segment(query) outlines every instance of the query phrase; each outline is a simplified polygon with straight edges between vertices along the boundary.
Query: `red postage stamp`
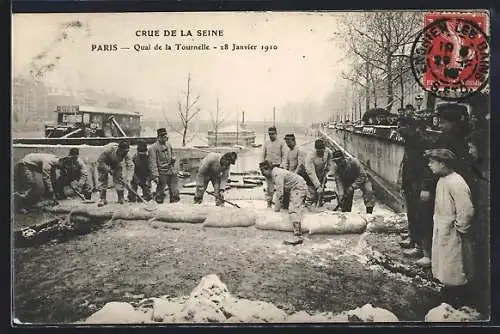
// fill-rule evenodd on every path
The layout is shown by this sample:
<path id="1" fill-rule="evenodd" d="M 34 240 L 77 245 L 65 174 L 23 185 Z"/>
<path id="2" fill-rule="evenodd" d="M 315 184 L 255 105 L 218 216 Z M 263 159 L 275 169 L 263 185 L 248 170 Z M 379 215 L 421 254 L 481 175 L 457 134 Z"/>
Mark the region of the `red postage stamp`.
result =
<path id="1" fill-rule="evenodd" d="M 478 12 L 476 13 L 428 13 L 424 15 L 424 28 L 417 36 L 411 50 L 411 64 L 413 73 L 418 83 L 426 90 L 443 99 L 454 100 L 460 100 L 470 96 L 482 90 L 488 83 L 490 67 L 490 54 L 489 39 L 486 33 L 488 30 L 489 18 L 486 12 Z"/>

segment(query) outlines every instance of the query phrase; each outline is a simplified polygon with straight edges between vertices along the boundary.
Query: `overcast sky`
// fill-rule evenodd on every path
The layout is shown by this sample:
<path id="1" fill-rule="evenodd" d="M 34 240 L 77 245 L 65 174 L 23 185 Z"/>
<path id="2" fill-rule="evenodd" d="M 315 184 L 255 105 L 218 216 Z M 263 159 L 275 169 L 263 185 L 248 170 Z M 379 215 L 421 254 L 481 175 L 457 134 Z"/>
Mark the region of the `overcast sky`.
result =
<path id="1" fill-rule="evenodd" d="M 13 19 L 13 66 L 14 74 L 29 72 L 31 60 L 40 52 L 47 51 L 47 57 L 42 62 L 50 62 L 60 57 L 55 69 L 46 75 L 45 81 L 51 85 L 78 89 L 91 88 L 141 99 L 153 99 L 163 103 L 169 108 L 173 108 L 185 89 L 187 73 L 191 72 L 193 93 L 200 96 L 200 106 L 204 110 L 213 110 L 218 96 L 222 110 L 238 112 L 245 109 L 247 119 L 254 120 L 269 119 L 273 106 L 280 107 L 287 103 L 308 100 L 314 103 L 322 103 L 327 94 L 336 88 L 341 80 L 340 75 L 345 65 L 341 60 L 343 53 L 331 39 L 337 28 L 337 19 L 342 13 L 255 13 L 163 13 L 77 14 L 14 14 Z M 176 43 L 197 45 L 203 43 L 219 48 L 211 51 L 149 51 L 137 52 L 133 50 L 134 44 L 146 45 L 155 43 L 172 45 Z M 243 45 L 248 43 L 277 45 L 278 51 L 231 51 L 233 43 Z M 136 37 L 135 32 L 142 29 L 177 30 L 177 37 Z M 61 42 L 54 41 L 62 32 L 61 27 L 65 22 L 80 20 L 89 29 L 67 29 L 68 39 Z M 120 47 L 131 47 L 131 49 L 111 52 L 91 52 L 91 44 L 116 44 Z M 224 37 L 196 37 L 195 32 L 199 29 L 223 29 Z M 193 37 L 180 37 L 180 29 L 193 31 Z M 219 46 L 226 43 L 230 46 L 228 51 L 221 51 Z"/>

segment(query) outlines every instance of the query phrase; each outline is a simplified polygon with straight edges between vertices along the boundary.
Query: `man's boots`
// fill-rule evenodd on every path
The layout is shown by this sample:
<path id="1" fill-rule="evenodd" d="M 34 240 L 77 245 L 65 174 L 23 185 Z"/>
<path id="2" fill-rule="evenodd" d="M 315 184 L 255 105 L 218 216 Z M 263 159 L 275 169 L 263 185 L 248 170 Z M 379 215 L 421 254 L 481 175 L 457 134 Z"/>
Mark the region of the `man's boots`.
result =
<path id="1" fill-rule="evenodd" d="M 108 204 L 106 197 L 107 193 L 107 190 L 105 189 L 100 191 L 100 200 L 98 204 L 98 207 L 101 207 Z"/>
<path id="2" fill-rule="evenodd" d="M 372 214 L 373 212 L 373 207 L 366 207 L 366 213 L 368 214 Z"/>
<path id="3" fill-rule="evenodd" d="M 285 244 L 290 245 L 295 245 L 299 244 L 303 242 L 302 232 L 301 227 L 301 223 L 299 222 L 293 222 L 293 229 L 294 237 L 290 239 L 284 241 Z"/>
<path id="4" fill-rule="evenodd" d="M 124 190 L 117 190 L 118 202 L 118 204 L 123 204 L 125 203 L 124 198 Z"/>

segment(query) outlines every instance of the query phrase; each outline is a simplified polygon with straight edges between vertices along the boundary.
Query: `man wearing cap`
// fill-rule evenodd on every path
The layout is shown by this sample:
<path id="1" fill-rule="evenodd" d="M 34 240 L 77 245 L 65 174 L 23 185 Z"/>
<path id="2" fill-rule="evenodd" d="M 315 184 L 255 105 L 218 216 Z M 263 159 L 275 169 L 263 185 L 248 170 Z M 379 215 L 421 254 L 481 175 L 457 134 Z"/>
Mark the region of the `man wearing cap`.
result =
<path id="1" fill-rule="evenodd" d="M 288 212 L 290 221 L 292 223 L 294 235 L 295 238 L 286 242 L 289 244 L 297 244 L 302 242 L 302 234 L 301 225 L 305 199 L 307 192 L 307 186 L 305 181 L 301 176 L 297 174 L 278 167 L 274 167 L 268 160 L 259 164 L 262 174 L 267 177 L 272 178 L 275 185 L 275 198 L 274 211 L 278 212 L 282 209 L 283 200 L 285 196 L 289 198 Z"/>
<path id="2" fill-rule="evenodd" d="M 159 128 L 157 131 L 157 141 L 149 147 L 148 151 L 149 157 L 149 167 L 152 179 L 157 184 L 156 189 L 156 194 L 155 199 L 157 203 L 163 203 L 165 196 L 165 189 L 168 185 L 170 203 L 174 203 L 180 200 L 179 194 L 178 177 L 174 165 L 176 160 L 173 154 L 173 150 L 171 145 L 168 141 L 168 136 L 165 128 Z"/>
<path id="3" fill-rule="evenodd" d="M 29 206 L 37 201 L 33 197 L 35 182 L 36 174 L 40 174 L 43 181 L 44 189 L 43 191 L 46 198 L 55 199 L 55 195 L 54 190 L 57 174 L 56 172 L 61 166 L 59 157 L 53 154 L 39 153 L 30 153 L 25 156 L 16 164 L 17 180 L 16 188 L 18 188 L 16 194 L 18 202 L 22 208 Z"/>
<path id="4" fill-rule="evenodd" d="M 69 185 L 72 189 L 82 193 L 86 200 L 91 198 L 91 187 L 88 182 L 88 170 L 85 163 L 83 161 L 79 156 L 79 148 L 70 148 L 69 155 L 60 159 L 60 174 L 56 181 L 55 191 L 57 199 L 62 199 L 66 198 L 64 191 L 64 187 Z"/>
<path id="5" fill-rule="evenodd" d="M 97 206 L 103 206 L 107 204 L 107 189 L 109 174 L 112 174 L 114 186 L 117 192 L 119 205 L 124 203 L 124 190 L 126 186 L 129 186 L 133 176 L 134 165 L 128 153 L 130 148 L 129 144 L 125 141 L 121 141 L 119 144 L 113 143 L 105 145 L 103 151 L 98 158 L 97 162 L 98 178 L 99 183 L 98 188 L 100 191 L 100 201 Z"/>
<path id="6" fill-rule="evenodd" d="M 209 182 L 211 182 L 213 186 L 216 199 L 216 206 L 224 206 L 224 198 L 223 193 L 229 177 L 230 166 L 235 164 L 238 155 L 234 152 L 230 152 L 223 154 L 213 152 L 209 153 L 201 160 L 199 169 L 197 174 L 196 185 L 196 191 L 194 199 L 194 204 L 201 204 L 203 200 L 203 196 L 207 188 Z"/>
<path id="7" fill-rule="evenodd" d="M 454 169 L 468 183 L 470 182 L 470 174 L 468 158 L 468 146 L 466 140 L 468 131 L 465 120 L 468 114 L 466 106 L 458 103 L 441 103 L 436 106 L 436 114 L 439 119 L 439 127 L 442 132 L 436 140 L 431 141 L 428 147 L 435 149 L 447 149 L 453 152 L 456 158 Z M 436 186 L 438 179 L 429 168 L 425 168 L 423 172 L 421 189 L 420 194 L 420 209 L 419 218 L 421 222 L 419 226 L 421 240 L 425 250 L 417 244 L 416 247 L 405 250 L 404 253 L 406 256 L 419 257 L 415 264 L 423 267 L 427 267 L 431 265 L 431 259 L 427 254 L 429 250 L 427 244 L 429 244 L 432 237 L 430 226 L 434 212 L 434 203 Z M 423 157 L 424 162 L 427 163 Z"/>
<path id="8" fill-rule="evenodd" d="M 354 189 L 361 189 L 363 194 L 363 198 L 366 209 L 366 213 L 371 214 L 375 203 L 375 199 L 372 186 L 362 165 L 356 158 L 345 156 L 342 151 L 338 150 L 333 153 L 334 165 L 331 172 L 333 173 L 342 212 L 350 212 L 352 208 Z"/>
<path id="9" fill-rule="evenodd" d="M 319 195 L 324 191 L 323 186 L 325 183 L 328 172 L 332 170 L 333 163 L 332 162 L 332 151 L 327 147 L 323 139 L 317 139 L 314 145 L 315 149 L 306 155 L 303 165 L 299 163 L 298 174 L 304 178 L 308 187 L 308 191 L 305 202 L 306 206 L 310 206 L 319 199 Z"/>
<path id="10" fill-rule="evenodd" d="M 151 183 L 149 169 L 149 165 L 147 147 L 146 143 L 140 142 L 137 146 L 137 152 L 132 158 L 134 165 L 134 172 L 133 177 L 131 183 L 131 187 L 133 191 L 137 192 L 140 185 L 142 192 L 142 196 L 145 201 L 151 201 Z M 135 202 L 138 200 L 135 194 L 130 191 L 128 193 L 128 202 Z"/>
<path id="11" fill-rule="evenodd" d="M 260 162 L 268 161 L 274 166 L 284 168 L 286 165 L 287 152 L 287 148 L 285 144 L 282 140 L 277 139 L 277 130 L 275 126 L 271 126 L 268 130 L 269 140 L 264 143 Z M 271 178 L 266 179 L 267 186 L 266 193 L 266 198 L 269 209 L 272 205 L 274 190 L 274 185 Z"/>
<path id="12" fill-rule="evenodd" d="M 453 169 L 457 160 L 456 155 L 448 149 L 434 149 L 426 151 L 426 156 L 429 160 L 428 165 L 433 174 L 439 178 L 436 188 L 434 207 L 434 221 L 432 245 L 432 275 L 445 285 L 442 290 L 444 301 L 457 309 L 462 306 L 469 305 L 466 300 L 468 293 L 468 286 L 473 277 L 473 255 L 472 242 L 470 234 L 472 220 L 474 212 L 470 189 L 463 177 Z"/>

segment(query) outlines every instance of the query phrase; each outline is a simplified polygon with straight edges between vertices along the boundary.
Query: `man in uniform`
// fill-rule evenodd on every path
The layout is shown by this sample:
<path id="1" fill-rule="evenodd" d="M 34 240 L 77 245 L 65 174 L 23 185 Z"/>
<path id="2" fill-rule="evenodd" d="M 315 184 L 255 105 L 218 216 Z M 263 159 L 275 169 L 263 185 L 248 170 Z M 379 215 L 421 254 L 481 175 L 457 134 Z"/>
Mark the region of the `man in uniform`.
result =
<path id="1" fill-rule="evenodd" d="M 332 151 L 327 147 L 323 139 L 316 139 L 314 146 L 314 151 L 308 153 L 305 159 L 304 164 L 300 164 L 299 167 L 298 174 L 303 177 L 306 182 L 308 189 L 306 200 L 306 206 L 310 206 L 314 203 L 318 201 L 320 195 L 324 191 L 323 186 L 325 184 L 327 175 L 332 168 Z"/>
<path id="2" fill-rule="evenodd" d="M 235 164 L 238 155 L 234 152 L 230 152 L 223 154 L 212 152 L 207 154 L 201 161 L 197 176 L 196 185 L 196 191 L 194 199 L 194 204 L 201 204 L 203 200 L 203 196 L 205 192 L 209 182 L 211 182 L 214 188 L 214 192 L 216 197 L 216 206 L 223 206 L 224 202 L 223 192 L 229 177 L 230 166 Z"/>
<path id="3" fill-rule="evenodd" d="M 88 170 L 85 164 L 79 156 L 79 148 L 71 148 L 68 156 L 60 159 L 60 173 L 59 177 L 56 181 L 55 191 L 57 199 L 64 199 L 67 197 L 64 193 L 64 187 L 69 185 L 72 189 L 82 193 L 85 199 L 91 199 L 91 187 L 88 182 Z"/>
<path id="4" fill-rule="evenodd" d="M 286 164 L 287 150 L 285 143 L 281 140 L 277 139 L 277 130 L 275 126 L 273 126 L 268 128 L 269 141 L 265 142 L 263 146 L 262 154 L 261 158 L 261 162 L 268 161 L 274 166 L 284 168 Z M 267 186 L 266 193 L 266 197 L 268 208 L 272 207 L 272 203 L 274 191 L 274 185 L 271 178 L 266 179 Z"/>
<path id="5" fill-rule="evenodd" d="M 275 186 L 275 198 L 274 211 L 277 212 L 281 211 L 283 199 L 286 195 L 289 199 L 288 214 L 293 227 L 294 239 L 284 241 L 288 244 L 297 244 L 302 242 L 302 234 L 301 225 L 305 199 L 307 191 L 307 186 L 305 181 L 301 176 L 281 168 L 275 167 L 269 161 L 265 161 L 259 164 L 262 174 L 267 177 L 272 178 Z"/>
<path id="6" fill-rule="evenodd" d="M 17 187 L 19 189 L 16 193 L 18 202 L 23 210 L 28 206 L 30 206 L 35 199 L 31 197 L 36 196 L 34 189 L 36 176 L 35 174 L 40 174 L 44 184 L 43 196 L 47 198 L 55 199 L 54 188 L 56 181 L 56 173 L 57 169 L 60 169 L 60 158 L 53 154 L 37 153 L 29 153 L 20 160 L 16 165 L 16 170 L 18 178 Z"/>
<path id="7" fill-rule="evenodd" d="M 334 164 L 332 172 L 333 173 L 342 212 L 350 212 L 352 208 L 353 195 L 355 189 L 361 189 L 363 193 L 363 198 L 366 209 L 366 213 L 371 214 L 375 203 L 374 195 L 371 183 L 368 179 L 366 172 L 360 162 L 356 159 L 351 157 L 346 157 L 339 149 L 333 153 L 333 158 Z"/>
<path id="8" fill-rule="evenodd" d="M 157 141 L 148 148 L 149 160 L 149 167 L 152 179 L 157 184 L 156 189 L 156 194 L 155 198 L 156 202 L 160 204 L 164 202 L 166 185 L 168 186 L 170 203 L 174 203 L 179 201 L 178 177 L 174 167 L 176 159 L 173 155 L 173 150 L 171 145 L 168 141 L 168 136 L 165 128 L 159 128 L 157 131 Z"/>
<path id="9" fill-rule="evenodd" d="M 134 165 L 128 153 L 130 148 L 129 144 L 125 141 L 121 141 L 119 144 L 111 143 L 104 146 L 104 150 L 97 159 L 97 168 L 99 175 L 98 179 L 99 183 L 98 188 L 100 191 L 100 201 L 97 206 L 103 206 L 107 204 L 107 187 L 109 174 L 112 174 L 114 186 L 117 192 L 119 205 L 124 203 L 124 188 L 129 185 L 132 179 Z M 126 176 L 123 175 L 124 167 L 126 168 Z"/>
<path id="10" fill-rule="evenodd" d="M 151 201 L 151 183 L 149 169 L 149 165 L 147 147 L 146 143 L 142 142 L 137 145 L 137 153 L 133 156 L 132 160 L 134 164 L 134 174 L 131 183 L 131 187 L 133 191 L 137 192 L 140 185 L 142 192 L 142 196 L 145 201 Z M 128 192 L 128 198 L 129 202 L 136 202 L 137 198 L 132 192 Z"/>
<path id="11" fill-rule="evenodd" d="M 296 140 L 294 134 L 286 134 L 284 138 L 286 144 L 288 148 L 284 169 L 296 173 L 298 172 L 300 161 L 302 157 L 301 154 L 302 153 L 299 149 L 296 144 Z"/>

